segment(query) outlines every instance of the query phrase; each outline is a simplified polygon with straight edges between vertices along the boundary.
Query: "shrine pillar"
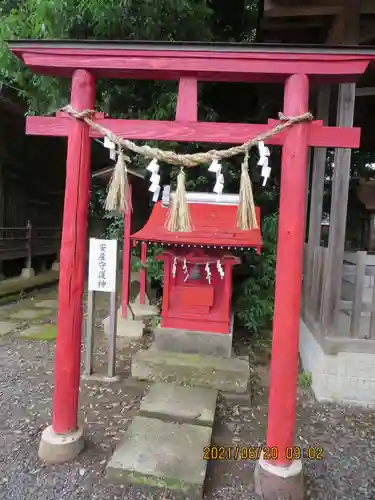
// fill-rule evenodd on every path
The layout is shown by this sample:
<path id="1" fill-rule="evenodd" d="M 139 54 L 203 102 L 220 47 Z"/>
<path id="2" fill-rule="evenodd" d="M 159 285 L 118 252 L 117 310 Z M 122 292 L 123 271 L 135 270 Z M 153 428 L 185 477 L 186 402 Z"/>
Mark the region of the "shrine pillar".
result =
<path id="1" fill-rule="evenodd" d="M 132 203 L 132 186 L 129 182 L 128 189 L 128 208 L 124 215 L 124 224 L 123 247 L 123 258 L 122 281 L 122 288 L 121 311 L 121 317 L 127 319 L 128 315 L 129 303 L 130 286 L 131 266 L 131 225 Z"/>
<path id="2" fill-rule="evenodd" d="M 257 465 L 255 475 L 257 491 L 266 499 L 272 499 L 284 496 L 293 500 L 303 499 L 302 466 L 300 461 L 291 461 L 285 450 L 294 445 L 294 432 L 296 413 L 296 396 L 297 388 L 299 331 L 305 220 L 305 200 L 308 144 L 307 138 L 308 124 L 302 123 L 296 125 L 287 132 L 282 152 L 281 183 L 276 273 L 275 297 L 268 419 L 267 447 L 275 450 L 272 462 L 267 461 L 267 457 L 262 456 Z M 289 76 L 285 84 L 283 112 L 285 116 L 295 116 L 308 112 L 309 82 L 308 77 L 303 74 Z"/>
<path id="3" fill-rule="evenodd" d="M 38 455 L 42 460 L 55 463 L 71 460 L 81 451 L 84 445 L 82 428 L 78 427 L 78 398 L 79 394 L 82 315 L 82 304 L 85 278 L 88 214 L 90 191 L 90 177 L 91 143 L 88 126 L 80 120 L 71 120 L 68 139 L 65 196 L 60 261 L 59 300 L 58 309 L 58 331 L 56 343 L 54 392 L 52 425 L 43 431 Z M 93 109 L 95 104 L 95 78 L 86 70 L 76 70 L 72 76 L 71 104 L 76 110 Z"/>

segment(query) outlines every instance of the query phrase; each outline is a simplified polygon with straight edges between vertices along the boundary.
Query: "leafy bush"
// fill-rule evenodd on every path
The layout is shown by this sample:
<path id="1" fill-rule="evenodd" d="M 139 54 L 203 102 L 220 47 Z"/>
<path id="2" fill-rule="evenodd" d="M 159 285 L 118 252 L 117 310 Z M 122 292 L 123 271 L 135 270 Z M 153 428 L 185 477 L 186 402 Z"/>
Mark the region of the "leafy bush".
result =
<path id="1" fill-rule="evenodd" d="M 251 272 L 234 291 L 235 301 L 235 310 L 236 316 L 245 327 L 254 333 L 258 333 L 262 330 L 270 327 L 273 318 L 274 306 L 274 295 L 276 256 L 277 236 L 277 228 L 278 218 L 276 213 L 265 218 L 262 225 L 263 246 L 263 250 L 260 255 L 252 251 L 246 254 L 244 260 L 244 266 Z"/>

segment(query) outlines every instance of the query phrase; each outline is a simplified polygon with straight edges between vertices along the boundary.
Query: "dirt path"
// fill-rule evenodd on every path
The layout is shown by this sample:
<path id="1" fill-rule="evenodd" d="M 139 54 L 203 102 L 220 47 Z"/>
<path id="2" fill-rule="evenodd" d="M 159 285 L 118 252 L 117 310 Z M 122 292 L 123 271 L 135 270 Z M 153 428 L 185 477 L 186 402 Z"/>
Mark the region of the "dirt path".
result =
<path id="1" fill-rule="evenodd" d="M 73 463 L 57 466 L 47 466 L 40 463 L 37 454 L 41 431 L 51 421 L 53 374 L 54 342 L 19 340 L 16 332 L 0 338 L 0 471 L 0 499 L 13 500 L 109 499 L 135 500 L 174 499 L 171 495 L 108 484 L 105 475 L 106 464 L 139 406 L 147 385 L 125 381 L 111 385 L 82 381 L 80 393 L 80 418 L 85 426 L 88 446 L 83 454 Z M 302 446 L 324 446 L 324 460 L 304 462 L 308 498 L 315 500 L 370 500 L 375 498 L 375 417 L 372 411 L 317 404 L 308 391 L 299 391 L 296 443 Z M 223 444 L 233 443 L 242 446 L 254 446 L 264 443 L 266 424 L 268 383 L 266 366 L 257 366 L 253 374 L 253 396 L 252 407 L 219 402 L 217 423 L 214 430 L 214 441 Z M 250 461 L 214 462 L 209 465 L 206 493 L 206 500 L 256 500 L 253 485 L 254 462 Z M 118 358 L 118 371 L 129 374 L 131 354 L 143 346 L 135 344 L 128 348 L 122 348 Z M 0 307 L 0 320 L 4 321 L 16 310 L 30 308 L 34 303 L 28 299 L 22 303 Z M 105 367 L 105 344 L 101 342 L 96 347 L 97 370 Z M 34 300 L 57 297 L 54 290 L 39 292 Z M 57 319 L 54 311 L 50 316 L 35 321 L 52 323 Z M 106 302 L 102 301 L 98 311 L 97 324 L 106 309 Z M 243 352 L 243 343 L 236 345 Z"/>

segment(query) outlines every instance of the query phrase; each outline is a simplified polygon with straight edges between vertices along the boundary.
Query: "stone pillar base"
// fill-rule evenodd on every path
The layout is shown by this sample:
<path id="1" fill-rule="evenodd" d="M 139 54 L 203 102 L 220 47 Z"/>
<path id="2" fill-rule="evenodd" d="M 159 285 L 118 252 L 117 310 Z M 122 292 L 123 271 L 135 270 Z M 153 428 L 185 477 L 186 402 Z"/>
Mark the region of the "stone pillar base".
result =
<path id="1" fill-rule="evenodd" d="M 60 262 L 54 261 L 56 262 L 53 262 L 51 269 L 53 271 L 59 272 L 60 270 Z"/>
<path id="2" fill-rule="evenodd" d="M 266 462 L 261 458 L 256 465 L 254 473 L 255 490 L 262 500 L 304 500 L 304 488 L 302 470 L 302 464 L 300 460 L 293 461 L 290 466 L 283 467 L 271 464 Z"/>
<path id="3" fill-rule="evenodd" d="M 118 382 L 122 379 L 120 375 L 116 375 L 112 377 L 109 376 L 104 374 L 93 373 L 91 374 L 84 373 L 80 376 L 82 380 L 92 381 L 105 382 L 111 383 Z"/>
<path id="4" fill-rule="evenodd" d="M 27 278 L 27 279 L 35 277 L 35 270 L 32 268 L 23 268 L 21 272 L 21 273 L 20 277 L 23 278 Z"/>
<path id="5" fill-rule="evenodd" d="M 123 318 L 121 314 L 121 306 L 117 313 L 117 331 L 116 333 L 117 337 L 126 340 L 133 341 L 142 340 L 145 327 L 143 320 L 137 320 L 133 319 L 133 315 L 129 308 L 127 318 Z M 104 332 L 106 336 L 108 336 L 109 330 L 110 320 L 109 316 L 104 319 L 102 323 L 104 328 Z"/>
<path id="6" fill-rule="evenodd" d="M 134 316 L 134 320 L 148 320 L 154 317 L 159 315 L 159 308 L 156 306 L 152 305 L 149 303 L 141 304 L 138 302 L 131 302 L 130 305 L 131 310 Z"/>
<path id="7" fill-rule="evenodd" d="M 80 427 L 76 432 L 62 435 L 60 434 L 56 434 L 53 430 L 51 425 L 43 431 L 38 454 L 41 461 L 54 464 L 66 462 L 72 460 L 83 450 L 84 446 L 83 431 Z"/>

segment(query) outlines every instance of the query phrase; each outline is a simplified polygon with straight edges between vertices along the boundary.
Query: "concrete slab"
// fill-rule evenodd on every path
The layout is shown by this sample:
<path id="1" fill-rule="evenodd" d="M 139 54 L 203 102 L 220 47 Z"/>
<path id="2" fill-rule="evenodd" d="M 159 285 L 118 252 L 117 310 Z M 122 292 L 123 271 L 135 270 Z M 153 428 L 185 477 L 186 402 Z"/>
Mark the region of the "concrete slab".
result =
<path id="1" fill-rule="evenodd" d="M 232 349 L 232 333 L 228 334 L 222 334 L 187 330 L 170 328 L 159 327 L 154 330 L 154 343 L 155 347 L 161 350 L 166 350 L 176 352 L 182 352 L 196 354 L 204 354 L 214 356 L 227 358 L 231 357 Z"/>
<path id="2" fill-rule="evenodd" d="M 207 462 L 203 460 L 203 448 L 211 443 L 211 428 L 197 425 L 170 423 L 155 419 L 136 416 L 128 429 L 122 444 L 118 447 L 107 466 L 107 474 L 110 479 L 120 482 L 155 487 L 180 492 L 192 499 L 201 499 L 203 494 L 203 488 L 206 472 Z"/>
<path id="3" fill-rule="evenodd" d="M 50 310 L 34 309 L 22 309 L 10 316 L 11 318 L 23 320 L 28 320 L 37 319 L 48 315 L 54 312 Z"/>
<path id="4" fill-rule="evenodd" d="M 148 304 L 142 304 L 135 302 L 133 302 L 129 304 L 135 319 L 136 320 L 143 320 L 150 319 L 155 316 L 158 316 L 160 312 L 158 307 Z"/>
<path id="5" fill-rule="evenodd" d="M 55 340 L 57 335 L 57 325 L 34 325 L 18 333 L 18 338 L 24 338 L 28 340 Z"/>
<path id="6" fill-rule="evenodd" d="M 156 382 L 152 387 L 141 403 L 138 415 L 154 418 L 158 418 L 165 421 L 203 425 L 212 427 L 214 421 L 216 406 L 216 402 L 218 391 L 216 390 L 197 387 L 186 387 L 173 384 L 168 384 Z"/>
<path id="7" fill-rule="evenodd" d="M 127 320 L 121 316 L 121 308 L 117 315 L 117 337 L 127 340 L 132 341 L 142 340 L 145 326 L 142 320 L 133 320 L 131 314 L 129 314 Z M 105 335 L 108 336 L 109 332 L 110 319 L 108 315 L 102 322 L 104 330 Z"/>
<path id="8" fill-rule="evenodd" d="M 0 321 L 0 336 L 6 335 L 7 334 L 16 328 L 19 325 L 16 323 L 8 322 L 4 321 Z"/>
<path id="9" fill-rule="evenodd" d="M 21 278 L 24 278 L 28 279 L 36 277 L 35 276 L 35 270 L 32 268 L 23 268 L 21 272 Z"/>
<path id="10" fill-rule="evenodd" d="M 236 358 L 221 358 L 204 355 L 180 353 L 158 350 L 152 346 L 149 350 L 139 350 L 132 358 L 132 376 L 140 380 L 144 380 L 166 382 L 195 387 L 205 387 L 230 392 L 243 393 L 247 391 L 249 380 L 249 364 L 244 360 Z"/>
<path id="11" fill-rule="evenodd" d="M 34 307 L 39 308 L 53 309 L 57 309 L 58 307 L 58 300 L 56 299 L 48 299 L 40 301 L 34 303 Z"/>

